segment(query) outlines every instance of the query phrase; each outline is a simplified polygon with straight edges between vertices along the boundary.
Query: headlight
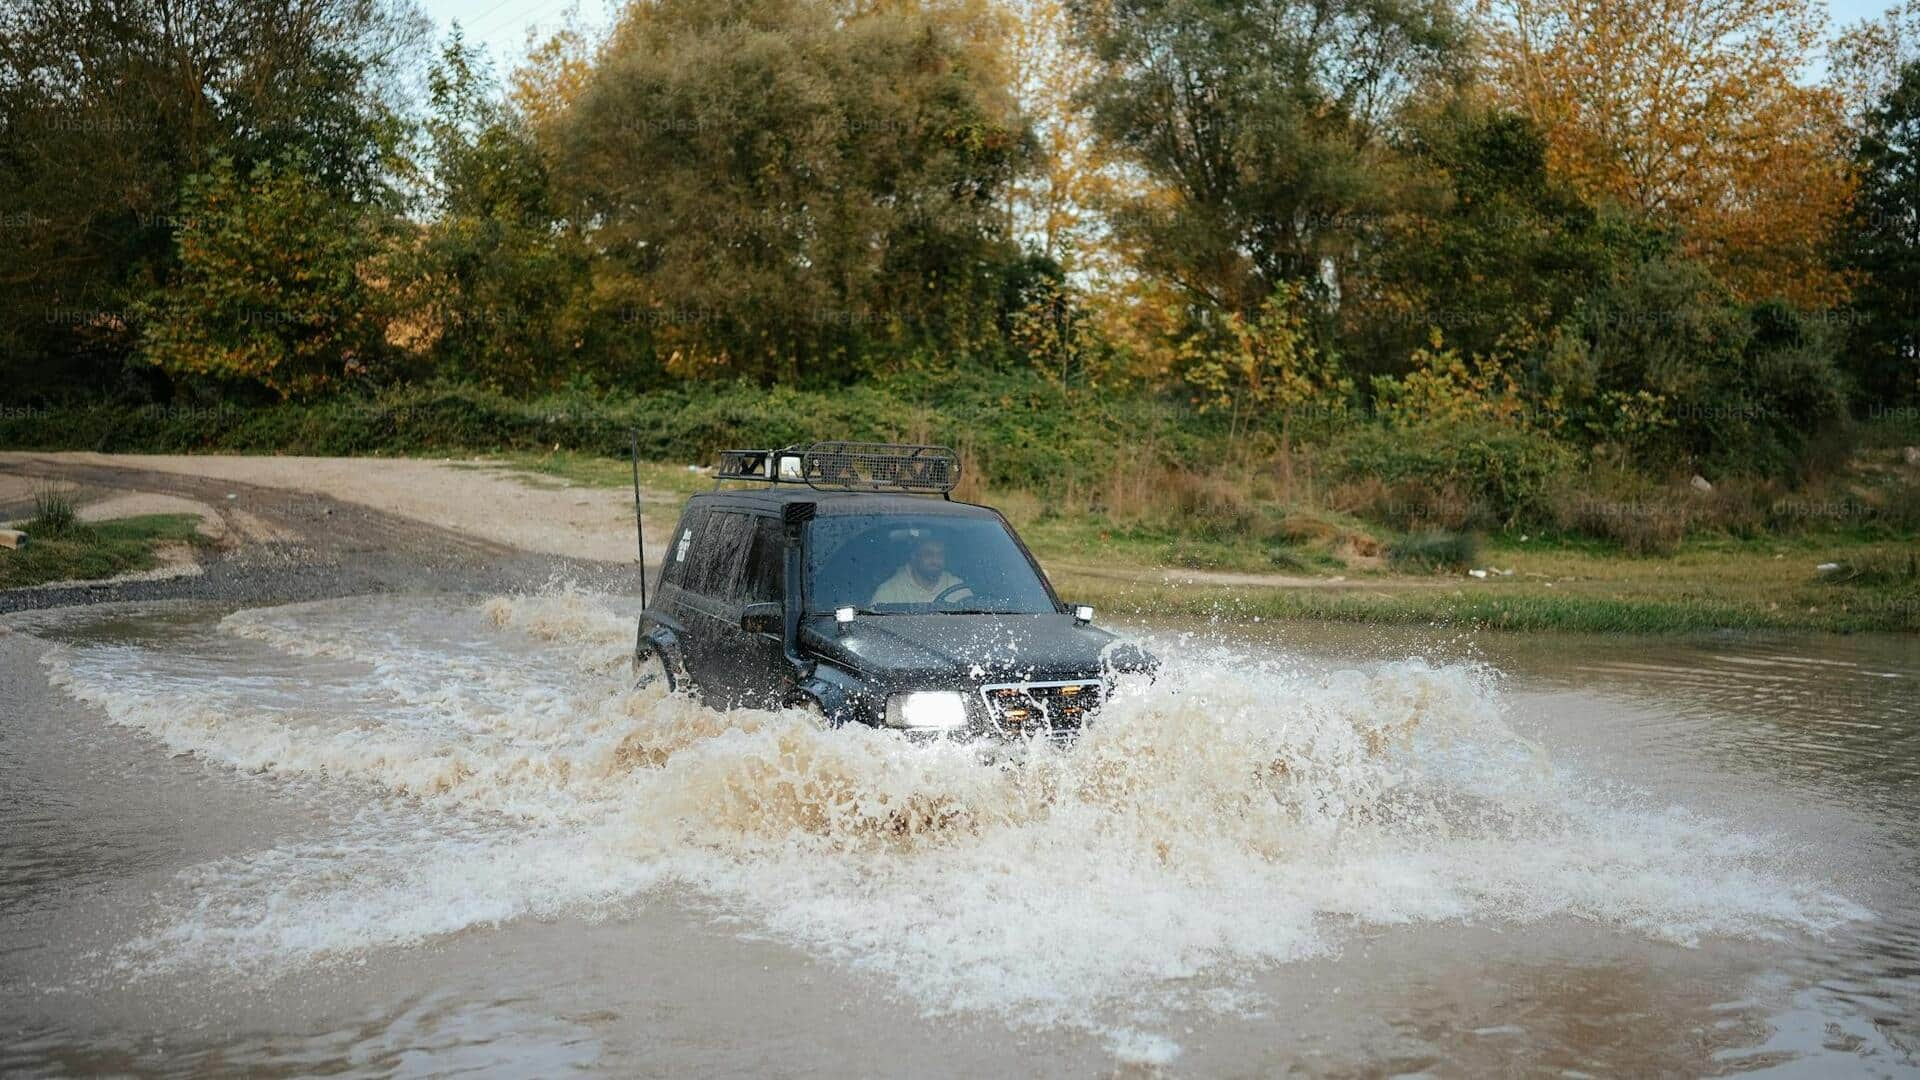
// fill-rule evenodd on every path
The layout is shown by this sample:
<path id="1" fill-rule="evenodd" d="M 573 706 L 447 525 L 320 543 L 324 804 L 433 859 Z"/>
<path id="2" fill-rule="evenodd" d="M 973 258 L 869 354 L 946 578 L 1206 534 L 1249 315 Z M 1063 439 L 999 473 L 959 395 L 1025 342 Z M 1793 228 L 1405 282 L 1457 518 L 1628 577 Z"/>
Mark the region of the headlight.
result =
<path id="1" fill-rule="evenodd" d="M 935 729 L 951 729 L 965 726 L 967 719 L 964 698 L 961 693 L 945 691 L 919 691 L 891 695 L 887 702 L 885 712 L 885 721 L 888 726 L 900 728 Z"/>

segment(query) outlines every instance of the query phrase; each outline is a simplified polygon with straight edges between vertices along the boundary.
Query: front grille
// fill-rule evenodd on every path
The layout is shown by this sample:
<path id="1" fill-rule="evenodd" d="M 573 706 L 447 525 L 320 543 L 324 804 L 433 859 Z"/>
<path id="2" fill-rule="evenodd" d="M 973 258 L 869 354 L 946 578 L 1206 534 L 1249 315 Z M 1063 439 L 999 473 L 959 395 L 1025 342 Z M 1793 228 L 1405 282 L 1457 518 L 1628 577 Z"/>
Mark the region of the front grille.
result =
<path id="1" fill-rule="evenodd" d="M 989 720 L 1004 734 L 1024 734 L 1041 731 L 1058 733 L 1078 730 L 1099 707 L 1104 697 L 1104 685 L 1099 679 L 1065 681 L 989 684 L 980 688 Z"/>

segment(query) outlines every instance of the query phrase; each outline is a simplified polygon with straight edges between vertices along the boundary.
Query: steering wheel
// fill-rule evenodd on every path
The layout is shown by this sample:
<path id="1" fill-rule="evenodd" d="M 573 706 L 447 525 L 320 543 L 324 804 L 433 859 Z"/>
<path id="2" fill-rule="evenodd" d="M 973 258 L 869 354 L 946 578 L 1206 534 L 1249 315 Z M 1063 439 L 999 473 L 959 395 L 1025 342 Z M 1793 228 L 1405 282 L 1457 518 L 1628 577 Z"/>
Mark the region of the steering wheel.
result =
<path id="1" fill-rule="evenodd" d="M 946 601 L 953 594 L 958 591 L 966 591 L 971 593 L 970 587 L 964 582 L 957 582 L 943 590 L 932 599 L 929 603 L 936 605 Z"/>

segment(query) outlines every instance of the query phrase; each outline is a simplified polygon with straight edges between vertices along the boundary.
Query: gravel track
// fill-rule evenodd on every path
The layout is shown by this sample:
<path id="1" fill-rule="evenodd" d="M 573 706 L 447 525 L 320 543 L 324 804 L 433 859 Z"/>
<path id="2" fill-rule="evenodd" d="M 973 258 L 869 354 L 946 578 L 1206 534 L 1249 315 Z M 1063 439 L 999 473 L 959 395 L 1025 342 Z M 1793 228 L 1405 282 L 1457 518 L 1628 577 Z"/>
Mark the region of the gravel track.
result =
<path id="1" fill-rule="evenodd" d="M 130 580 L 0 591 L 0 613 L 89 603 L 186 599 L 245 604 L 278 603 L 381 592 L 498 592 L 536 588 L 558 578 L 570 578 L 584 587 L 637 592 L 637 571 L 630 558 L 624 563 L 527 549 L 507 542 L 516 521 L 538 520 L 551 493 L 523 486 L 509 477 L 432 462 L 340 459 L 125 458 L 88 454 L 61 455 L 0 453 L 0 518 L 21 514 L 35 486 L 72 484 L 82 497 L 122 498 L 129 492 L 187 500 L 212 509 L 220 524 L 209 531 L 224 538 L 205 562 L 205 574 L 157 581 Z M 282 485 L 305 467 L 308 478 L 323 478 L 326 487 L 352 483 L 356 470 L 363 475 L 361 498 L 389 500 L 392 509 Z M 583 532 L 582 548 L 606 552 L 608 525 L 586 532 L 549 514 L 541 524 L 545 548 L 560 547 L 568 528 Z M 506 522 L 486 536 L 421 520 L 442 506 L 461 504 L 463 519 Z M 205 461 L 210 476 L 188 470 L 181 462 Z M 264 483 L 241 480 L 249 461 Z"/>

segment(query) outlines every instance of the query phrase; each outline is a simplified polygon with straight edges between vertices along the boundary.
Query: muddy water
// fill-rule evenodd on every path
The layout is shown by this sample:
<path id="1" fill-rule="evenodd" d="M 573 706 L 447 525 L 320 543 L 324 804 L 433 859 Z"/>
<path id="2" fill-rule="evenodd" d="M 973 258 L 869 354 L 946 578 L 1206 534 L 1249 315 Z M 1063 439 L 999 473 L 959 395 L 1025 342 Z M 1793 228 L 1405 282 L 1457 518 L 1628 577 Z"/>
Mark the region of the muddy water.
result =
<path id="1" fill-rule="evenodd" d="M 196 608 L 35 616 L 0 646 L 0 1069 L 45 1072 L 642 1073 L 1078 1074 L 1119 1068 L 1214 1073 L 1745 1072 L 1915 1074 L 1920 1055 L 1920 644 L 1892 639 L 1648 642 L 1395 633 L 1244 623 L 1139 628 L 1171 662 L 1156 684 L 1128 688 L 1078 745 L 991 764 L 963 745 L 912 745 L 868 729 L 818 731 L 799 715 L 712 713 L 686 700 L 626 689 L 627 600 L 562 593 L 486 600 L 365 598 L 230 613 Z"/>

